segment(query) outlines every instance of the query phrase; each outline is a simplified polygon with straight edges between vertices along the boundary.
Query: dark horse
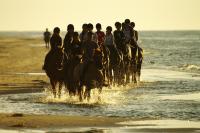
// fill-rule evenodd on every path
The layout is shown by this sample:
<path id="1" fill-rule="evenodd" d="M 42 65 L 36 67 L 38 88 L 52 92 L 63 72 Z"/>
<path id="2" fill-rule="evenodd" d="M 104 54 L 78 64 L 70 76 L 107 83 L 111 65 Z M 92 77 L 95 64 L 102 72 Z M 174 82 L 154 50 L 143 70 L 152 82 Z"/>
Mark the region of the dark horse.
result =
<path id="1" fill-rule="evenodd" d="M 104 81 L 103 75 L 101 71 L 101 70 L 103 67 L 102 60 L 103 56 L 102 52 L 96 50 L 94 54 L 94 61 L 89 62 L 85 71 L 84 75 L 82 76 L 81 75 L 83 68 L 83 64 L 81 63 L 75 67 L 74 72 L 74 78 L 77 86 L 75 87 L 78 87 L 78 92 L 80 101 L 82 101 L 82 97 L 83 95 L 85 100 L 87 98 L 88 102 L 91 96 L 90 93 L 91 93 L 91 89 L 98 88 L 100 93 L 102 90 L 103 85 L 104 86 Z M 83 86 L 86 86 L 85 91 L 83 90 Z M 82 77 L 83 78 L 81 80 L 80 77 Z"/>
<path id="2" fill-rule="evenodd" d="M 131 65 L 131 52 L 129 44 L 126 44 L 122 45 L 121 51 L 123 54 L 123 68 L 122 66 L 123 70 L 122 74 L 123 78 L 123 81 L 126 81 L 122 84 L 129 83 L 130 81 L 130 75 L 131 67 L 130 69 Z"/>
<path id="3" fill-rule="evenodd" d="M 109 61 L 110 52 L 108 48 L 104 45 L 101 45 L 100 47 L 103 54 L 103 58 L 102 61 L 103 67 L 102 71 L 103 71 L 104 80 L 108 79 L 110 77 L 109 72 L 109 65 L 110 59 Z"/>
<path id="4" fill-rule="evenodd" d="M 74 78 L 73 77 L 74 70 L 77 65 L 80 64 L 82 56 L 83 55 L 78 55 L 74 56 L 71 56 L 71 58 L 67 60 L 67 61 L 64 66 L 65 72 L 65 78 L 64 82 L 66 87 L 68 91 L 70 96 L 73 96 L 77 94 L 78 90 L 77 88 L 78 84 Z"/>
<path id="5" fill-rule="evenodd" d="M 64 71 L 65 71 L 63 67 L 63 63 L 65 59 L 66 60 L 67 57 L 65 56 L 64 55 L 63 49 L 61 48 L 59 48 L 55 50 L 52 50 L 46 55 L 44 64 L 43 68 L 45 71 L 50 80 L 50 82 L 51 84 L 54 97 L 56 98 L 57 93 L 58 94 L 59 99 L 61 95 L 62 84 L 64 83 Z M 58 83 L 59 84 L 59 88 L 58 92 L 56 91 L 56 87 Z"/>
<path id="6" fill-rule="evenodd" d="M 107 46 L 110 52 L 109 59 L 109 84 L 114 85 L 119 82 L 120 76 L 120 70 L 123 62 L 122 61 L 122 54 L 121 52 L 117 50 L 117 49 L 114 45 L 112 46 Z"/>

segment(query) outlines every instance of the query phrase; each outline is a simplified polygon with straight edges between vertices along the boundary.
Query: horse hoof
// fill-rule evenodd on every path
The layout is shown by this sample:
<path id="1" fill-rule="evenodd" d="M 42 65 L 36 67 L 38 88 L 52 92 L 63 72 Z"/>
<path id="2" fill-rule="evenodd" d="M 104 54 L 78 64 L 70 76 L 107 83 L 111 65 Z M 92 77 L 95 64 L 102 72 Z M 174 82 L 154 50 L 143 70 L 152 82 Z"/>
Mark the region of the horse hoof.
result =
<path id="1" fill-rule="evenodd" d="M 107 87 L 110 85 L 107 83 L 103 83 L 103 85 L 101 86 Z"/>

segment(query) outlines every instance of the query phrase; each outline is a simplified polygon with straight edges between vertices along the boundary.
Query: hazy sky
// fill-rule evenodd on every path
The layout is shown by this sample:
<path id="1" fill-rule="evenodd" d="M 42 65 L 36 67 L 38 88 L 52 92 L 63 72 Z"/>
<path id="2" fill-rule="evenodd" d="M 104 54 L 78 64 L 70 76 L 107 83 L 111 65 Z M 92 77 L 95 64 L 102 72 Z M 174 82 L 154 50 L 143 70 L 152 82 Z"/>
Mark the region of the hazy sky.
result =
<path id="1" fill-rule="evenodd" d="M 196 29 L 200 29 L 200 0 L 0 0 L 0 31 L 5 30 L 43 30 L 47 27 L 51 29 L 56 26 L 59 26 L 62 30 L 66 30 L 67 24 L 72 23 L 75 25 L 76 30 L 80 30 L 82 24 L 90 22 L 94 24 L 98 22 L 102 23 L 104 30 L 107 25 L 113 26 L 115 21 L 124 21 L 125 18 L 130 18 L 131 20 L 136 22 L 136 28 L 139 30 L 159 30 Z"/>

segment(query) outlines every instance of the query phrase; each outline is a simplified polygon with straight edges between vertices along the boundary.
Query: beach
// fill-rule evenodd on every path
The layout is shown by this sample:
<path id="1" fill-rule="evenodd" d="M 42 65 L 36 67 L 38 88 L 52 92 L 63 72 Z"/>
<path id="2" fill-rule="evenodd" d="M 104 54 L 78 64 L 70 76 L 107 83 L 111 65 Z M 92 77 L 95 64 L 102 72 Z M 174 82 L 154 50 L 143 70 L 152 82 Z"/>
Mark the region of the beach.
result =
<path id="1" fill-rule="evenodd" d="M 145 52 L 144 66 L 142 70 L 142 82 L 137 85 L 131 85 L 127 87 L 113 87 L 112 89 L 104 88 L 102 94 L 100 103 L 96 100 L 97 96 L 95 90 L 90 103 L 85 102 L 81 103 L 77 101 L 77 98 L 72 98 L 63 92 L 61 99 L 53 99 L 51 94 L 47 91 L 50 87 L 49 80 L 42 68 L 45 56 L 48 51 L 45 47 L 41 33 L 37 33 L 36 36 L 30 36 L 27 32 L 27 36 L 21 36 L 22 33 L 16 33 L 10 36 L 6 35 L 0 37 L 0 124 L 1 132 L 58 132 L 115 132 L 176 132 L 180 133 L 195 132 L 200 132 L 199 101 L 200 92 L 199 83 L 200 78 L 198 56 L 194 53 L 199 53 L 196 47 L 190 49 L 186 45 L 182 45 L 183 42 L 191 44 L 191 40 L 196 46 L 200 38 L 185 38 L 180 41 L 180 36 L 174 38 L 170 36 L 162 38 L 163 36 L 158 37 L 158 33 L 143 32 L 141 36 Z M 183 49 L 179 50 L 174 49 L 168 52 L 166 49 L 170 49 L 169 42 Z M 192 51 L 194 55 L 191 54 L 185 55 L 186 50 Z M 164 46 L 163 49 L 158 48 L 158 44 Z M 157 36 L 157 38 L 153 38 L 151 35 Z M 196 37 L 196 31 L 193 36 Z M 192 62 L 189 58 L 193 58 Z"/>

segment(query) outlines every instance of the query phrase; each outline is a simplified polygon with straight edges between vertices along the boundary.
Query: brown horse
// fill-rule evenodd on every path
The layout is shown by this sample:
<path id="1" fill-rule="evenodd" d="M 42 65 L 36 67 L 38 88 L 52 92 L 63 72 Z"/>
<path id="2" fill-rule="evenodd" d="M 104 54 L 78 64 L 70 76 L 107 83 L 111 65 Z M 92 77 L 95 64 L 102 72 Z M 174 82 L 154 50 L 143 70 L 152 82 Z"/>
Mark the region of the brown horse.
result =
<path id="1" fill-rule="evenodd" d="M 76 55 L 78 56 L 73 56 L 69 59 L 67 61 L 64 67 L 65 67 L 65 78 L 64 82 L 66 87 L 68 91 L 70 96 L 76 95 L 77 93 L 77 86 L 78 84 L 73 77 L 74 70 L 77 65 L 80 64 L 80 63 L 82 56 L 80 55 Z"/>
<path id="2" fill-rule="evenodd" d="M 52 50 L 46 55 L 44 64 L 43 68 L 45 71 L 50 80 L 51 85 L 54 97 L 55 99 L 56 97 L 57 93 L 58 94 L 59 99 L 61 95 L 61 93 L 62 85 L 64 81 L 64 71 L 63 66 L 64 56 L 65 58 L 64 53 L 62 48 L 58 48 L 57 50 Z M 59 88 L 58 92 L 56 91 L 56 87 L 58 83 L 59 84 Z"/>
<path id="3" fill-rule="evenodd" d="M 109 63 L 110 61 L 109 60 L 110 52 L 108 48 L 104 45 L 100 45 L 102 46 L 100 47 L 103 54 L 103 59 L 102 60 L 103 66 L 102 73 L 103 71 L 104 80 L 108 79 L 110 77 L 109 72 Z"/>
<path id="4" fill-rule="evenodd" d="M 91 89 L 98 88 L 99 90 L 99 94 L 102 90 L 103 85 L 104 87 L 104 78 L 101 70 L 103 67 L 102 60 L 103 56 L 102 52 L 98 51 L 95 51 L 94 57 L 94 61 L 88 63 L 87 67 L 83 76 L 80 75 L 82 74 L 83 68 L 83 63 L 81 63 L 75 67 L 74 72 L 74 78 L 76 82 L 78 88 L 78 92 L 80 101 L 82 100 L 83 93 L 84 95 L 84 99 L 88 98 L 87 99 L 89 102 L 90 97 Z M 83 92 L 83 86 L 85 86 L 86 87 L 85 92 Z M 82 79 L 80 79 L 80 77 L 84 78 Z"/>

